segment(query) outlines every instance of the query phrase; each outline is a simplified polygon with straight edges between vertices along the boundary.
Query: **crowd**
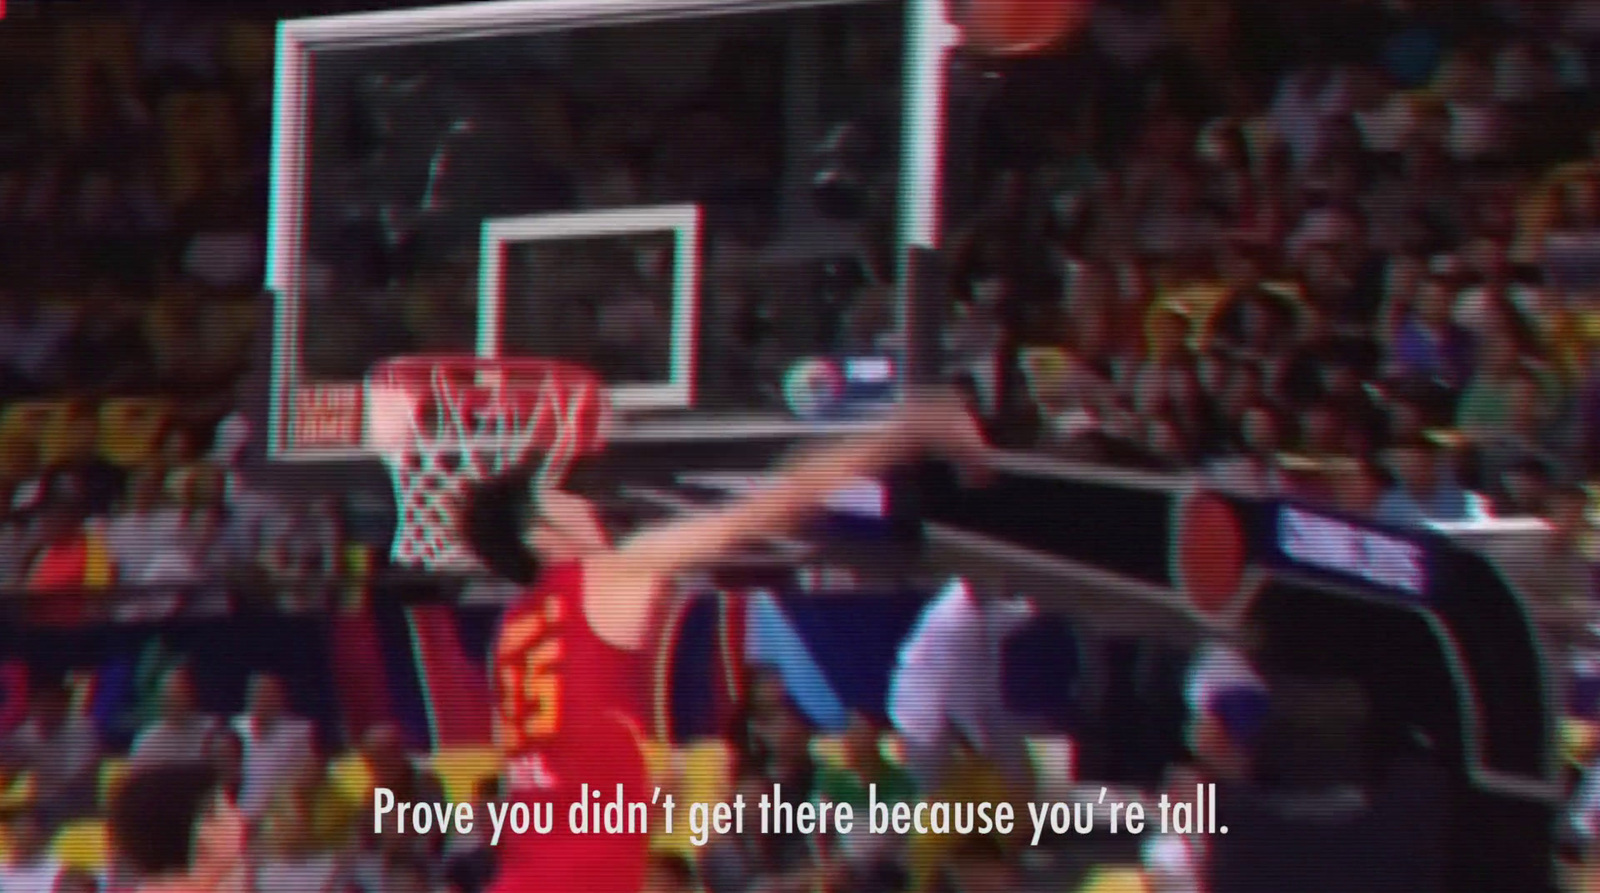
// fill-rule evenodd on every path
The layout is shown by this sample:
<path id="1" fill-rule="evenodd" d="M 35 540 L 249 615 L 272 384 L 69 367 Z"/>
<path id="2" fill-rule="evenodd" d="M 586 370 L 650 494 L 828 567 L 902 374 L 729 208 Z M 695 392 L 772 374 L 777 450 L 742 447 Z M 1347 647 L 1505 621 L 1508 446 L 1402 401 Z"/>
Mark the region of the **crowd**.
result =
<path id="1" fill-rule="evenodd" d="M 1257 494 L 1293 494 L 1402 527 L 1492 515 L 1568 513 L 1595 469 L 1600 424 L 1592 276 L 1597 185 L 1591 64 L 1596 46 L 1587 4 L 1356 3 L 1284 5 L 1104 3 L 1086 38 L 1092 60 L 1021 71 L 1001 93 L 968 168 L 984 186 L 952 241 L 956 320 L 948 336 L 961 364 L 1013 438 L 1076 458 L 1170 470 L 1203 469 L 1219 487 Z M 1077 77 L 1069 100 L 1047 102 L 1068 72 Z"/>
<path id="2" fill-rule="evenodd" d="M 199 707 L 189 669 L 179 666 L 163 678 L 157 711 L 139 730 L 126 757 L 114 757 L 100 731 L 59 678 L 36 681 L 27 717 L 0 740 L 0 764 L 10 779 L 25 771 L 32 777 L 31 789 L 22 797 L 10 797 L 3 812 L 7 856 L 0 868 L 0 884 L 10 893 L 48 893 L 81 889 L 117 891 L 136 879 L 127 864 L 107 855 L 96 824 L 89 855 L 65 853 L 59 841 L 85 820 L 106 815 L 110 792 L 129 772 L 206 765 L 255 828 L 252 852 L 253 890 L 280 893 L 412 890 L 435 891 L 448 870 L 470 871 L 479 841 L 452 840 L 447 854 L 442 836 L 373 834 L 368 812 L 373 787 L 387 787 L 408 799 L 442 801 L 438 779 L 411 759 L 394 727 L 373 727 L 347 754 L 333 760 L 316 726 L 292 712 L 289 694 L 275 676 L 253 677 L 243 712 L 233 717 L 208 714 Z M 144 815 L 130 818 L 156 826 L 167 813 L 146 802 Z"/>
<path id="3" fill-rule="evenodd" d="M 1202 469 L 1219 487 L 1253 493 L 1290 493 L 1398 526 L 1499 515 L 1549 515 L 1571 526 L 1600 451 L 1600 383 L 1592 293 L 1600 257 L 1600 189 L 1591 88 L 1596 35 L 1586 4 L 1329 3 L 1292 11 L 1269 3 L 1105 2 L 1083 35 L 1055 58 L 1007 65 L 977 119 L 952 121 L 950 260 L 954 309 L 945 344 L 1005 436 L 1072 458 L 1166 469 Z M 17 403 L 70 399 L 69 418 L 126 397 L 164 397 L 184 429 L 209 433 L 231 410 L 259 317 L 271 86 L 269 22 L 149 13 L 135 19 L 93 14 L 8 21 L 0 91 L 11 114 L 0 158 L 0 254 L 4 267 L 0 393 L 19 420 L 0 429 L 6 486 L 77 461 L 72 444 L 42 444 Z M 706 245 L 707 398 L 778 403 L 782 366 L 798 352 L 871 349 L 888 338 L 888 241 L 896 206 L 852 148 L 848 124 L 821 147 L 814 204 L 852 218 L 818 218 L 853 246 L 804 278 L 810 296 L 791 294 L 770 258 L 780 231 L 769 121 L 725 95 L 621 127 L 626 110 L 555 77 L 545 100 L 516 99 L 540 123 L 530 145 L 540 173 L 514 185 L 537 208 L 600 207 L 696 199 L 711 209 Z M 448 252 L 402 274 L 360 227 L 311 246 L 318 274 L 306 360 L 313 371 L 357 375 L 376 355 L 468 338 L 465 271 Z M 660 310 L 628 286 L 615 313 L 596 310 L 597 353 L 635 359 L 659 352 Z M 873 85 L 892 84 L 864 37 L 847 53 L 857 122 L 886 113 Z M 263 547 L 201 547 L 189 564 L 260 564 Z M 204 505 L 215 486 L 166 486 L 170 503 Z M 455 184 L 463 202 L 476 208 L 485 184 Z M 410 308 L 397 319 L 369 313 L 398 301 Z M 117 505 L 149 501 L 122 483 Z M 117 456 L 127 481 L 149 477 Z"/>
<path id="4" fill-rule="evenodd" d="M 442 802 L 451 796 L 469 799 L 480 817 L 499 796 L 499 783 L 491 774 L 455 779 L 461 790 L 447 791 L 439 775 L 407 752 L 395 727 L 369 727 L 346 752 L 329 747 L 325 731 L 293 713 L 290 694 L 276 677 L 260 673 L 250 681 L 243 711 L 232 717 L 208 714 L 198 704 L 190 669 L 179 664 L 162 678 L 157 709 L 139 729 L 125 756 L 117 755 L 69 686 L 53 677 L 34 680 L 27 715 L 0 737 L 0 776 L 8 780 L 0 812 L 0 886 L 9 893 L 62 893 L 69 890 L 121 891 L 135 876 L 129 863 L 106 849 L 105 834 L 146 837 L 117 823 L 156 826 L 178 814 L 143 800 L 140 816 L 119 815 L 115 791 L 133 773 L 206 765 L 249 823 L 248 869 L 255 893 L 391 893 L 397 891 L 467 893 L 482 890 L 495 871 L 485 818 L 471 834 L 399 832 L 392 813 L 381 831 L 372 821 L 373 789 L 388 788 L 402 802 Z M 758 669 L 727 730 L 727 784 L 712 781 L 720 798 L 743 793 L 752 805 L 781 785 L 785 803 L 850 802 L 866 822 L 870 785 L 881 803 L 911 802 L 921 789 L 945 797 L 999 799 L 1022 795 L 970 750 L 958 749 L 934 763 L 902 764 L 887 758 L 884 723 L 857 713 L 830 756 L 822 759 L 813 725 L 796 706 L 779 673 Z M 735 893 L 753 890 L 900 890 L 1003 891 L 1017 874 L 1008 849 L 945 839 L 752 833 L 718 836 L 700 849 L 658 846 L 648 889 L 652 893 Z M 690 780 L 662 777 L 676 791 L 692 790 Z"/>
<path id="5" fill-rule="evenodd" d="M 110 610 L 109 600 L 93 595 L 117 587 L 150 595 L 116 610 L 158 616 L 188 605 L 215 611 L 227 601 L 283 600 L 285 608 L 325 602 L 312 578 L 329 578 L 344 562 L 336 502 L 253 491 L 235 467 L 244 437 L 236 397 L 256 353 L 252 346 L 265 309 L 260 294 L 270 120 L 272 20 L 245 16 L 191 16 L 177 6 L 140 9 L 117 3 L 73 8 L 72 13 L 24 7 L 0 31 L 0 285 L 0 590 L 33 594 L 24 607 L 8 597 L 7 608 L 43 622 L 70 622 Z"/>
<path id="6" fill-rule="evenodd" d="M 13 593 L 11 618 L 38 623 L 73 624 L 92 618 L 153 619 L 179 612 L 217 614 L 233 609 L 309 610 L 329 605 L 351 568 L 352 547 L 345 535 L 339 499 L 329 496 L 298 500 L 253 488 L 236 467 L 239 421 L 224 425 L 215 446 L 201 453 L 189 429 L 174 423 L 152 431 L 154 445 L 123 465 L 106 459 L 94 405 L 72 400 L 55 408 L 58 415 L 43 441 L 51 454 L 50 463 L 17 463 L 16 477 L 0 482 L 6 510 L 0 520 L 0 589 Z M 125 596 L 115 601 L 102 597 L 114 588 Z M 18 451 L 36 446 L 24 440 L 17 444 Z"/>

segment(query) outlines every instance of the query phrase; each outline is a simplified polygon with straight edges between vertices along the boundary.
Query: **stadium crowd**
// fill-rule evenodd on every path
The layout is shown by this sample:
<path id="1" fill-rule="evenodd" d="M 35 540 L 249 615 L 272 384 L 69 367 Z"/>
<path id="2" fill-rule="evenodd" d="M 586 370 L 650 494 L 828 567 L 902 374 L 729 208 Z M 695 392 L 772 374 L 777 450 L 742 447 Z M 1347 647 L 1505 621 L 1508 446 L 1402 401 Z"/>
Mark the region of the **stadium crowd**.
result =
<path id="1" fill-rule="evenodd" d="M 976 381 L 1018 382 L 1006 411 L 1022 438 L 1071 457 L 1165 469 L 1205 468 L 1219 487 L 1255 493 L 1295 493 L 1400 526 L 1481 516 L 1572 511 L 1596 456 L 1594 319 L 1587 265 L 1593 254 L 1592 46 L 1578 4 L 1311 4 L 1294 12 L 1195 2 L 1171 22 L 1137 4 L 1107 6 L 1091 30 L 1095 62 L 1024 73 L 999 102 L 1024 123 L 993 129 L 973 168 L 990 175 L 977 213 L 954 240 L 959 342 L 972 349 Z M 1069 121 L 1030 113 L 1068 70 L 1089 83 L 1069 100 Z"/>
<path id="2" fill-rule="evenodd" d="M 1082 461 L 1205 474 L 1221 489 L 1292 495 L 1400 527 L 1494 515 L 1543 515 L 1561 532 L 1530 586 L 1536 607 L 1587 621 L 1595 593 L 1585 482 L 1600 471 L 1600 336 L 1593 293 L 1600 284 L 1600 115 L 1593 99 L 1600 58 L 1600 4 L 1589 2 L 1102 0 L 1088 29 L 1057 57 L 997 65 L 1002 81 L 953 169 L 949 350 L 1002 438 Z M 336 498 L 259 493 L 238 472 L 237 394 L 259 321 L 272 83 L 271 20 L 171 5 L 55 10 L 41 3 L 0 23 L 0 589 L 32 593 L 18 619 L 55 624 L 256 606 L 302 611 L 333 605 L 352 563 Z M 37 684 L 28 717 L 0 743 L 0 776 L 25 780 L 5 800 L 3 893 L 123 889 L 79 852 L 117 766 L 204 760 L 233 782 L 256 824 L 256 890 L 477 891 L 493 859 L 483 840 L 375 835 L 361 831 L 366 792 L 377 783 L 424 798 L 443 783 L 382 726 L 341 751 L 337 733 L 292 718 L 281 685 L 259 678 L 239 718 L 202 715 L 180 671 L 127 757 L 112 757 L 60 682 Z M 659 862 L 655 891 L 1015 890 L 1027 868 L 1002 841 L 935 852 L 830 851 L 826 841 L 741 837 Z M 867 781 L 910 798 L 920 782 L 881 755 L 876 725 L 862 717 L 820 766 L 811 730 L 777 683 L 755 683 L 728 739 L 731 790 L 781 781 L 792 791 L 854 801 Z M 715 337 L 741 342 L 748 369 L 764 370 L 785 313 L 763 289 L 752 246 L 730 237 L 713 258 Z M 690 146 L 654 160 L 572 150 L 564 176 L 592 206 L 637 203 L 649 182 L 695 182 Z M 871 344 L 889 318 L 882 282 L 846 276 L 831 340 L 841 352 Z M 992 768 L 975 759 L 945 785 L 1014 797 Z M 154 593 L 133 603 L 96 598 L 116 586 Z M 493 780 L 473 778 L 455 795 L 491 799 Z M 873 244 L 867 268 L 887 269 L 887 244 Z M 432 330 L 435 316 L 419 311 L 408 325 Z"/>

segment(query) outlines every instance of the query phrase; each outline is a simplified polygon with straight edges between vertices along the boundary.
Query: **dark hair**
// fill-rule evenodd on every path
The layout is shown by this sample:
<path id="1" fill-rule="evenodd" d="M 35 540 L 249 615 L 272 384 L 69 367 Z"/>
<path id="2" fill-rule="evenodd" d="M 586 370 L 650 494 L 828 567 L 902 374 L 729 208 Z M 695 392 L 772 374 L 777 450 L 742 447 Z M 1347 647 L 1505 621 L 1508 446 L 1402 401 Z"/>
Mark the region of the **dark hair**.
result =
<path id="1" fill-rule="evenodd" d="M 523 540 L 525 529 L 539 514 L 536 495 L 536 468 L 531 463 L 469 487 L 464 497 L 459 519 L 461 537 L 485 568 L 506 580 L 523 585 L 531 585 L 537 577 L 541 566 L 541 559 Z M 615 493 L 618 476 L 610 457 L 604 454 L 578 456 L 566 469 L 560 484 L 561 490 L 601 504 Z M 604 516 L 602 504 L 601 523 L 614 533 L 614 523 L 622 519 Z"/>
<path id="2" fill-rule="evenodd" d="M 158 876 L 190 869 L 195 833 L 200 819 L 220 791 L 220 778 L 211 766 L 201 763 L 160 766 L 135 771 L 119 784 L 110 804 L 108 826 L 113 849 L 143 876 Z"/>
<path id="3" fill-rule="evenodd" d="M 521 585 L 531 585 L 539 573 L 539 559 L 523 540 L 524 529 L 535 513 L 532 494 L 532 475 L 528 471 L 521 470 L 480 483 L 470 488 L 466 494 L 460 517 L 461 537 L 473 554 L 489 571 L 506 580 Z"/>

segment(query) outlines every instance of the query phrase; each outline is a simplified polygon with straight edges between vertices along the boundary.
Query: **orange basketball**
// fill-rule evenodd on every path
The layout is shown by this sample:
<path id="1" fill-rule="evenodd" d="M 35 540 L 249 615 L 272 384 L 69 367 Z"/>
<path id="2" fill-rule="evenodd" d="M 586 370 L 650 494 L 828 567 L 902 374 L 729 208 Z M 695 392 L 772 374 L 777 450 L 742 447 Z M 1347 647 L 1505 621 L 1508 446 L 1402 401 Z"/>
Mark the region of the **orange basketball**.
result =
<path id="1" fill-rule="evenodd" d="M 959 24 L 963 27 L 968 45 L 984 53 L 1011 56 L 1025 55 L 1049 49 L 1078 31 L 1088 20 L 1092 7 L 1092 0 L 967 0 L 959 5 Z"/>

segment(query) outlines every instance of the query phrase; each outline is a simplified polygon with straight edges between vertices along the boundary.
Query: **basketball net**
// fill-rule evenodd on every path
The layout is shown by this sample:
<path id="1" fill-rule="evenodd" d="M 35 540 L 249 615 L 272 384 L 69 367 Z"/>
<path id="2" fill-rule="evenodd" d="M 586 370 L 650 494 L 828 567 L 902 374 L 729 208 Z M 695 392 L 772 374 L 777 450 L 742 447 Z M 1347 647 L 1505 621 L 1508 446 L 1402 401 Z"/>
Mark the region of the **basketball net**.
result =
<path id="1" fill-rule="evenodd" d="M 469 358 L 407 358 L 380 366 L 366 379 L 366 443 L 383 457 L 393 479 L 398 517 L 390 558 L 395 564 L 451 572 L 468 572 L 481 566 L 458 535 L 460 509 L 470 486 L 533 462 L 533 489 L 557 486 L 577 456 L 597 443 L 604 407 L 602 386 L 586 369 L 551 361 L 517 360 L 498 361 Z"/>

